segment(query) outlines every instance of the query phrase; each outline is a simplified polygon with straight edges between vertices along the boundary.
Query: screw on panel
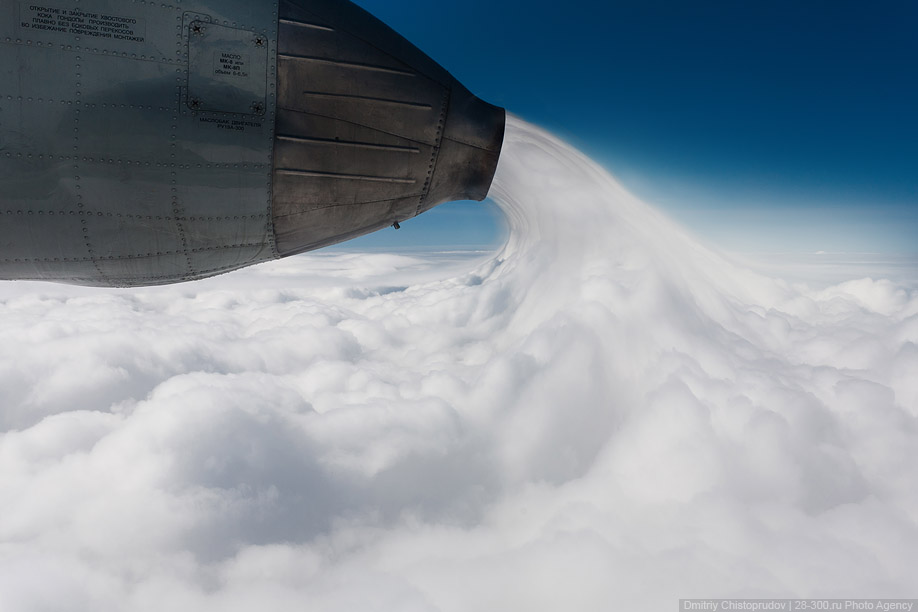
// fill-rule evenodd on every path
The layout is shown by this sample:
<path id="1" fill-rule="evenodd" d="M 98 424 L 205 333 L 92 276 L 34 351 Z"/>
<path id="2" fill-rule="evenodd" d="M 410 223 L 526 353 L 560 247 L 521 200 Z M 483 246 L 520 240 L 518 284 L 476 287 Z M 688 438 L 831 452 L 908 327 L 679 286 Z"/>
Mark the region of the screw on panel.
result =
<path id="1" fill-rule="evenodd" d="M 194 110 L 196 110 L 200 109 L 202 105 L 202 101 L 201 100 L 196 98 L 192 98 L 189 102 L 189 107 Z"/>
<path id="2" fill-rule="evenodd" d="M 193 22 L 191 25 L 191 30 L 192 34 L 198 36 L 202 36 L 206 29 L 200 22 Z"/>
<path id="3" fill-rule="evenodd" d="M 265 46 L 266 42 L 266 38 L 260 35 L 258 35 L 254 38 L 254 42 L 255 46 L 261 47 Z"/>
<path id="4" fill-rule="evenodd" d="M 264 103 L 255 101 L 250 107 L 251 111 L 255 114 L 263 114 L 265 109 L 264 108 Z"/>

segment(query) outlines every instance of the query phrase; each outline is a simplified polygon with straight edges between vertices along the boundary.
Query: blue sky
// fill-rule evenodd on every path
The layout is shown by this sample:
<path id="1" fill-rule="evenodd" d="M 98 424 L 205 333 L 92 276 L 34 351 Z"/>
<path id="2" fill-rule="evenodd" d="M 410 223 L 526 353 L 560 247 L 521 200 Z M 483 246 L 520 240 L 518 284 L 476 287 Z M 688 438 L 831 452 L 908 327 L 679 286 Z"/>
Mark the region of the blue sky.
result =
<path id="1" fill-rule="evenodd" d="M 635 194 L 664 210 L 694 232 L 727 249 L 748 252 L 841 252 L 918 253 L 918 14 L 918 3 L 912 2 L 642 2 L 462 0 L 358 0 L 360 4 L 403 34 L 454 74 L 479 96 L 559 134 L 601 162 Z M 364 239 L 363 245 L 485 244 L 500 239 L 495 213 L 486 206 L 463 204 L 446 205 L 404 225 L 402 233 L 387 232 Z"/>

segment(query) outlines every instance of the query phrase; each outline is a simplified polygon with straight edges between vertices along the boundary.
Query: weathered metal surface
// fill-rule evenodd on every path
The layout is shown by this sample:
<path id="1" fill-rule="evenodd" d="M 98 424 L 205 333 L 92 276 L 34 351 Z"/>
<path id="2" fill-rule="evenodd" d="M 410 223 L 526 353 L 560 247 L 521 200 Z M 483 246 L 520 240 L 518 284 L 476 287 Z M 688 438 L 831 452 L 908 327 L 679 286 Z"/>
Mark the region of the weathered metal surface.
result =
<path id="1" fill-rule="evenodd" d="M 486 197 L 497 163 L 503 136 L 504 112 L 475 98 L 450 74 L 384 24 L 351 3 L 332 0 L 281 0 L 278 54 L 278 109 L 275 160 L 274 224 L 279 254 L 285 255 L 318 248 L 403 221 L 445 201 Z"/>
<path id="2" fill-rule="evenodd" d="M 503 131 L 503 111 L 479 101 L 430 59 L 361 9 L 343 0 L 182 0 L 173 4 L 133 0 L 89 0 L 36 3 L 0 0 L 0 278 L 48 280 L 93 285 L 124 286 L 161 284 L 196 279 L 337 242 L 409 218 L 444 200 L 485 197 L 497 162 Z"/>
<path id="3" fill-rule="evenodd" d="M 276 4 L 233 0 L 169 3 L 115 0 L 50 1 L 34 3 L 3 0 L 0 11 L 0 270 L 2 278 L 39 279 L 94 285 L 148 285 L 200 278 L 275 257 L 270 211 L 273 115 L 232 106 L 229 113 L 189 107 L 189 41 L 192 21 L 211 24 L 222 31 L 244 32 L 237 37 L 262 36 L 268 46 L 261 52 L 265 91 L 273 92 L 275 81 Z M 207 53 L 220 54 L 221 41 L 214 40 Z M 236 52 L 236 40 L 226 40 L 227 51 Z"/>

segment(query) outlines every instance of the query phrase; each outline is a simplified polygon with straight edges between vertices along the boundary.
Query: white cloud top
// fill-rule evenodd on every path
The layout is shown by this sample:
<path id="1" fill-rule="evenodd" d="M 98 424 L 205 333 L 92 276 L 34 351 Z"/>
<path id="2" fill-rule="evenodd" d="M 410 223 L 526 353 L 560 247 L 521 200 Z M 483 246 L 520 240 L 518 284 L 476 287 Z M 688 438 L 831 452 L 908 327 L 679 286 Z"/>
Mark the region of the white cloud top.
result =
<path id="1" fill-rule="evenodd" d="M 511 236 L 501 252 L 480 259 L 359 254 L 306 255 L 196 284 L 143 290 L 107 291 L 22 283 L 0 285 L 0 609 L 6 611 L 273 611 L 675 610 L 679 597 L 914 597 L 918 544 L 918 293 L 902 284 L 863 279 L 815 291 L 757 275 L 708 250 L 626 192 L 599 167 L 552 137 L 512 117 L 493 195 L 507 215 Z"/>

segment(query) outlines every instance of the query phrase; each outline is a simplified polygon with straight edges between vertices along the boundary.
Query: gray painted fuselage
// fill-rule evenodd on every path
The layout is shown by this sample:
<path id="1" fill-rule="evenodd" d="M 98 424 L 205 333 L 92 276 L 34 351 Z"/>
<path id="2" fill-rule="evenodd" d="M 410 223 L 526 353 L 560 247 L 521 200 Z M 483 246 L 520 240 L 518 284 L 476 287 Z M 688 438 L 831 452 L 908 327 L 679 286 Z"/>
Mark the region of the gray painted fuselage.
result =
<path id="1" fill-rule="evenodd" d="M 0 279 L 35 279 L 104 286 L 150 285 L 192 280 L 332 244 L 408 219 L 446 200 L 485 198 L 498 160 L 503 132 L 504 112 L 478 100 L 433 61 L 355 5 L 341 0 L 183 0 L 174 4 L 119 0 L 25 2 L 0 0 Z"/>

